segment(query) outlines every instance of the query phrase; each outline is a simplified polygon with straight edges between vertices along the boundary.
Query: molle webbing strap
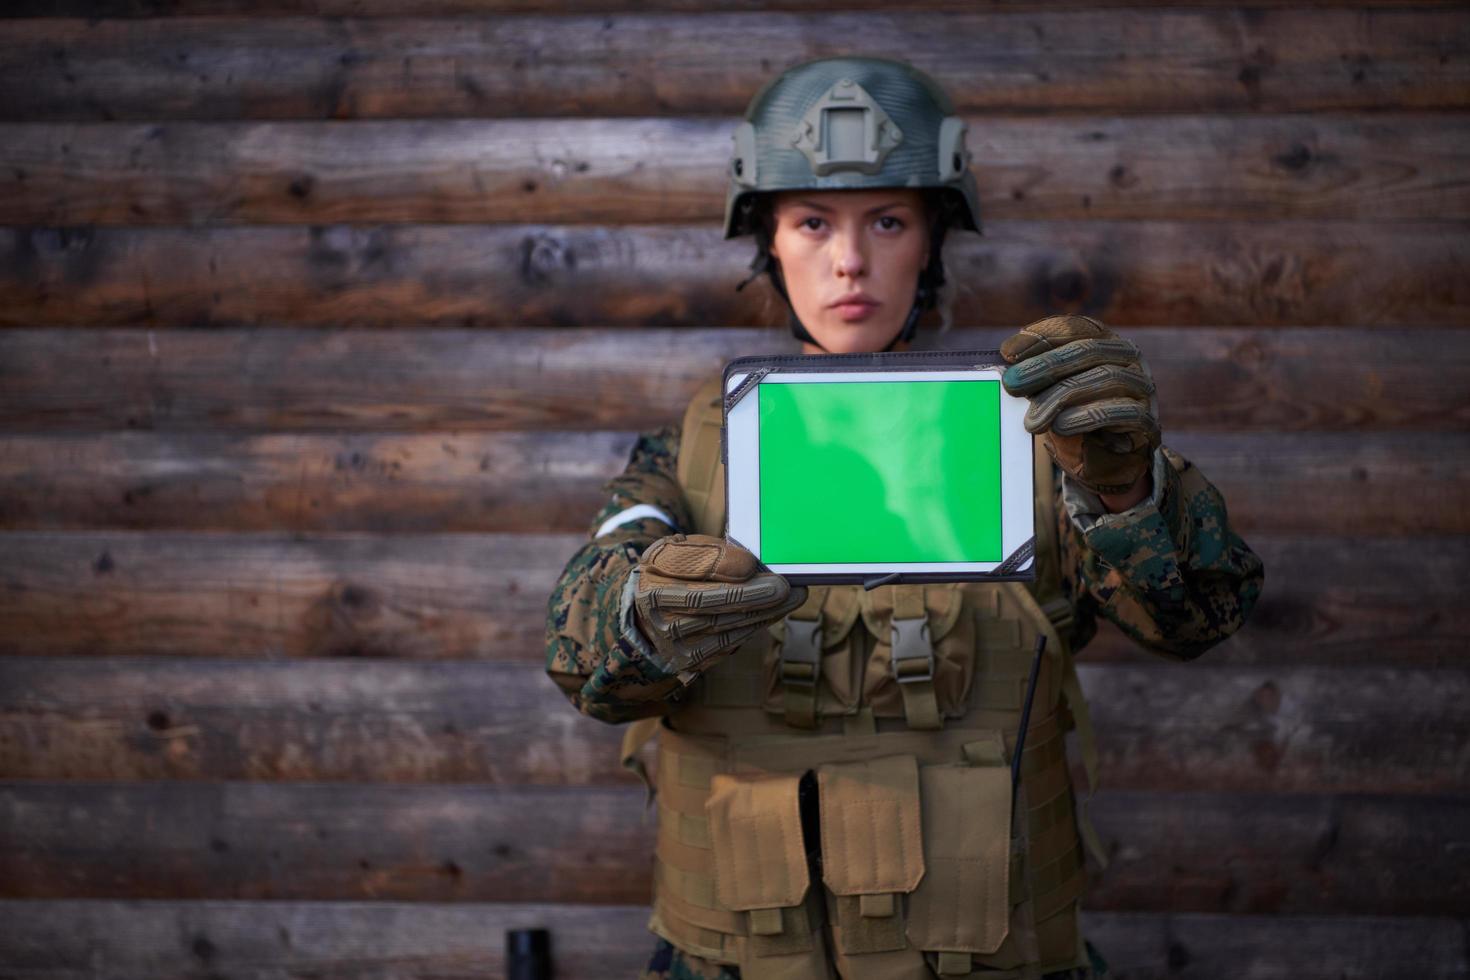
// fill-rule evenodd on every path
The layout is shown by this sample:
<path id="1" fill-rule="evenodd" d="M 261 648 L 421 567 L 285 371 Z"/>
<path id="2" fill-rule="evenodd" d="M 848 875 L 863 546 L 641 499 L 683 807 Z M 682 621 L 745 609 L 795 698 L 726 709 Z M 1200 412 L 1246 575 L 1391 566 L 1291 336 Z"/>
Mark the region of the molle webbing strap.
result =
<path id="1" fill-rule="evenodd" d="M 766 685 L 764 661 L 766 646 L 758 635 L 740 646 L 703 672 L 700 683 L 693 686 L 690 702 L 713 707 L 760 707 L 764 702 Z M 682 711 L 689 711 L 688 704 Z"/>
<path id="2" fill-rule="evenodd" d="M 723 407 L 722 377 L 715 377 L 701 385 L 687 407 L 684 415 L 677 464 L 677 477 L 684 494 L 696 532 L 718 536 L 724 534 L 725 512 L 724 466 L 720 458 Z"/>
<path id="3" fill-rule="evenodd" d="M 679 868 L 655 854 L 655 871 L 661 888 L 688 905 L 714 914 L 728 916 L 732 914 L 716 899 L 715 880 L 713 876 Z"/>
<path id="4" fill-rule="evenodd" d="M 785 618 L 784 629 L 785 633 L 780 652 L 780 668 L 786 723 L 794 727 L 813 729 L 818 725 L 818 692 L 821 673 L 824 623 L 822 610 L 830 591 L 828 587 L 814 586 L 809 589 L 807 600 Z"/>
<path id="5" fill-rule="evenodd" d="M 709 849 L 711 845 L 707 818 L 685 814 L 660 803 L 658 808 L 660 828 L 666 830 L 687 847 Z"/>
<path id="6" fill-rule="evenodd" d="M 906 722 L 910 728 L 936 730 L 943 727 L 934 684 L 935 659 L 923 586 L 890 586 L 893 590 L 893 605 L 890 646 L 893 672 L 902 696 Z"/>

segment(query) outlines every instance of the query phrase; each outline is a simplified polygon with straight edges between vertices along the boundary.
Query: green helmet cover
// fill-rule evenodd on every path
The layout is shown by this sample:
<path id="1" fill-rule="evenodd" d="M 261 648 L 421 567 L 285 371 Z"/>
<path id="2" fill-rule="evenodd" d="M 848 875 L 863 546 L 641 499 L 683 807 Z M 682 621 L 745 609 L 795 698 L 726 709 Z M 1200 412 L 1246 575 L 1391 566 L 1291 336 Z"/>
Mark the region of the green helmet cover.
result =
<path id="1" fill-rule="evenodd" d="M 954 212 L 959 226 L 980 233 L 978 194 L 965 141 L 967 127 L 942 89 L 925 73 L 903 62 L 873 57 L 844 57 L 811 61 L 791 67 L 767 83 L 753 96 L 734 134 L 725 212 L 725 238 L 751 233 L 749 211 L 755 195 L 772 191 L 886 188 L 942 189 L 957 197 Z"/>

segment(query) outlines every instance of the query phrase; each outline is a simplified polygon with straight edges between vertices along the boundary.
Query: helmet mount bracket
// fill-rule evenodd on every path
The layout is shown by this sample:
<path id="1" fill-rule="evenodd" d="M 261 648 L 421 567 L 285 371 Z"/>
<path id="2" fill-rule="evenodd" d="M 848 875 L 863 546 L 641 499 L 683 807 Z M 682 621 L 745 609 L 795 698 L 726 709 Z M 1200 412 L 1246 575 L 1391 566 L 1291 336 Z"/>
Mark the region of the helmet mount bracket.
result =
<path id="1" fill-rule="evenodd" d="M 849 78 L 843 78 L 834 84 L 807 112 L 798 125 L 791 142 L 807 159 L 815 176 L 825 176 L 844 170 L 870 175 L 880 173 L 887 155 L 903 141 L 903 134 L 888 114 L 861 85 Z"/>

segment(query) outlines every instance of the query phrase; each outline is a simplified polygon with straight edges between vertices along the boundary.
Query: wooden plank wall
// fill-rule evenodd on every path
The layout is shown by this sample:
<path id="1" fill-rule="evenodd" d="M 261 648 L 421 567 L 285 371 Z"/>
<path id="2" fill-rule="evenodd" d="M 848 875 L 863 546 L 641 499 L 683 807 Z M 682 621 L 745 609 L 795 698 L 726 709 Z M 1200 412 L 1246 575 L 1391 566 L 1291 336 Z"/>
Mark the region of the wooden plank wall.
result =
<path id="1" fill-rule="evenodd" d="M 943 344 L 988 346 L 1031 318 L 1066 309 L 1098 315 L 1141 343 L 1155 368 L 1167 438 L 1216 481 L 1267 567 L 1267 591 L 1248 630 L 1189 667 L 1152 660 L 1107 628 L 1083 657 L 1106 769 L 1096 812 L 1113 860 L 1087 895 L 1088 930 L 1122 977 L 1466 977 L 1470 894 L 1470 615 L 1463 597 L 1470 552 L 1470 15 L 1460 3 L 1093 3 L 1064 0 L 787 0 L 654 0 L 17 0 L 0 14 L 0 975 L 23 977 L 497 977 L 504 928 L 549 924 L 564 978 L 632 976 L 652 944 L 644 929 L 651 838 L 638 789 L 612 766 L 617 730 L 578 716 L 541 674 L 544 598 L 639 428 L 664 423 L 726 356 L 785 347 L 742 278 L 750 246 L 721 241 L 722 173 L 734 116 L 769 74 L 805 57 L 854 51 L 905 56 L 939 77 L 968 117 L 988 229 L 951 251 L 958 329 Z"/>

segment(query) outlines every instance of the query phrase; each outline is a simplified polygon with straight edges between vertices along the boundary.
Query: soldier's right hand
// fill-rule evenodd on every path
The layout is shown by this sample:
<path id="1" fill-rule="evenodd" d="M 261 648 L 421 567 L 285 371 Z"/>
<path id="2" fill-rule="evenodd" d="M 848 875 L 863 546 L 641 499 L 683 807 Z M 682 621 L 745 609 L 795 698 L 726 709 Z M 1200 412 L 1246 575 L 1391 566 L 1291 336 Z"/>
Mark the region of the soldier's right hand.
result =
<path id="1" fill-rule="evenodd" d="M 785 578 L 766 569 L 751 552 L 722 538 L 699 534 L 676 534 L 656 540 L 644 552 L 634 574 L 636 580 L 632 587 L 636 625 L 665 660 L 665 668 L 681 673 L 700 670 L 712 658 L 732 650 L 757 631 L 799 607 L 808 596 L 805 586 L 791 586 Z"/>

